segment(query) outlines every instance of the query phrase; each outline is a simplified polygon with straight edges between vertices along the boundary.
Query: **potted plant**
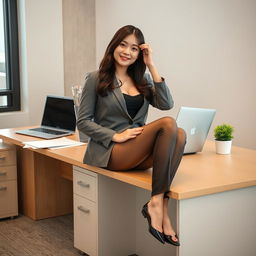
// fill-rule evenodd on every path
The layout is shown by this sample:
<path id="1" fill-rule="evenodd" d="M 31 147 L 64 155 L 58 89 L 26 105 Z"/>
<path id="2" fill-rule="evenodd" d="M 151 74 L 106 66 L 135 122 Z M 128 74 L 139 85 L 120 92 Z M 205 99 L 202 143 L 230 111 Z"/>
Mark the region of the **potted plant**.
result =
<path id="1" fill-rule="evenodd" d="M 223 124 L 215 127 L 214 132 L 215 141 L 216 149 L 216 153 L 219 154 L 230 154 L 231 150 L 232 141 L 233 137 L 232 134 L 234 130 L 234 129 L 231 125 L 227 124 Z"/>

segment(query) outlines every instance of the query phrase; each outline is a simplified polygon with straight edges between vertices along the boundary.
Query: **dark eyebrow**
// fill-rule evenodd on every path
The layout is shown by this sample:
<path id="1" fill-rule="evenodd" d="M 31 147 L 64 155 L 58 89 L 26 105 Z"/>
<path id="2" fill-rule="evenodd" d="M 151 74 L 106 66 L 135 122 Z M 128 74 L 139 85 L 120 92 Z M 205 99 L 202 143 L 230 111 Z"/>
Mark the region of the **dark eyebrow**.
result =
<path id="1" fill-rule="evenodd" d="M 132 44 L 132 46 L 135 46 L 139 48 L 139 45 L 135 44 Z M 126 43 L 127 45 L 128 43 L 128 42 L 124 40 L 122 42 Z"/>

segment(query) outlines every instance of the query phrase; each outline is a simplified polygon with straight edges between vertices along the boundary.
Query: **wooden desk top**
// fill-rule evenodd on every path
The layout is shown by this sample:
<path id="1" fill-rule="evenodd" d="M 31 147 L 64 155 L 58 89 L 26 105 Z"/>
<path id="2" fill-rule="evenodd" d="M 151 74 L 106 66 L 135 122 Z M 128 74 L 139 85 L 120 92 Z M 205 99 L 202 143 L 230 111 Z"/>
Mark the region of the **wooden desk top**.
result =
<path id="1" fill-rule="evenodd" d="M 236 189 L 243 188 L 256 185 L 256 150 L 252 150 L 234 146 L 232 146 L 232 155 L 219 155 L 215 153 L 215 148 L 214 141 L 206 141 L 203 152 L 192 155 L 185 155 L 182 160 L 180 166 L 171 186 L 170 196 L 175 199 L 183 199 Z M 82 163 L 83 156 L 86 149 L 85 145 L 81 146 L 58 149 L 30 149 L 34 151 L 45 155 L 89 170 L 133 185 L 144 189 L 151 190 L 151 170 L 139 171 L 116 172 L 88 165 Z M 27 127 L 12 129 L 0 129 L 0 137 L 5 141 L 19 146 L 23 146 L 22 142 L 37 140 L 39 138 L 15 134 L 16 130 L 27 128 Z M 76 135 L 66 137 L 72 139 L 77 139 Z"/>

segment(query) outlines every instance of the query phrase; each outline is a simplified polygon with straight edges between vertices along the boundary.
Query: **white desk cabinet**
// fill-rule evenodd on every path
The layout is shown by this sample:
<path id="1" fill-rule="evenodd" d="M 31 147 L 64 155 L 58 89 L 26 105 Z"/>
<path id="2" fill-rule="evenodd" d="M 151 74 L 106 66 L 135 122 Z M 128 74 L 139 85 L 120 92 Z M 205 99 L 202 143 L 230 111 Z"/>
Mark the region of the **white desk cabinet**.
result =
<path id="1" fill-rule="evenodd" d="M 4 143 L 0 142 L 0 218 L 10 217 L 18 215 L 18 211 L 17 190 L 17 179 L 16 156 L 16 151 L 15 147 Z"/>
<path id="2" fill-rule="evenodd" d="M 74 246 L 81 251 L 86 253 L 91 256 L 104 256 L 109 255 L 113 256 L 128 255 L 134 254 L 135 242 L 136 242 L 135 235 L 135 198 L 136 196 L 135 189 L 127 184 L 115 180 L 92 172 L 74 165 L 73 170 L 74 209 Z"/>
<path id="3" fill-rule="evenodd" d="M 90 171 L 73 165 L 74 214 L 74 247 L 91 256 L 126 256 L 130 255 L 151 256 L 156 255 L 167 256 L 177 256 L 177 248 L 169 245 L 164 246 L 155 239 L 149 234 L 147 221 L 143 217 L 141 213 L 142 207 L 150 197 L 151 192 L 128 184 Z M 177 201 L 170 199 L 172 211 L 172 220 L 176 224 L 176 205 Z"/>

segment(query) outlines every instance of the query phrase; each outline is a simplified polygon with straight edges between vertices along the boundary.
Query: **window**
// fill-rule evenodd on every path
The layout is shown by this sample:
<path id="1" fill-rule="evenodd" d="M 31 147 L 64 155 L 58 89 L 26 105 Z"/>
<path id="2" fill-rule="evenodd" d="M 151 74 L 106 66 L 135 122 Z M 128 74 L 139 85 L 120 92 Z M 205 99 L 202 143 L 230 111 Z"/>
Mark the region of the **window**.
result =
<path id="1" fill-rule="evenodd" d="M 17 8 L 17 0 L 0 0 L 0 112 L 13 111 L 20 110 L 20 90 L 19 67 L 18 35 Z"/>

